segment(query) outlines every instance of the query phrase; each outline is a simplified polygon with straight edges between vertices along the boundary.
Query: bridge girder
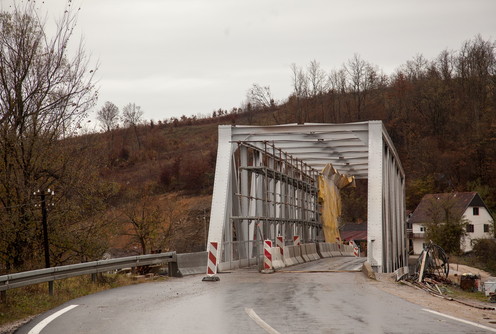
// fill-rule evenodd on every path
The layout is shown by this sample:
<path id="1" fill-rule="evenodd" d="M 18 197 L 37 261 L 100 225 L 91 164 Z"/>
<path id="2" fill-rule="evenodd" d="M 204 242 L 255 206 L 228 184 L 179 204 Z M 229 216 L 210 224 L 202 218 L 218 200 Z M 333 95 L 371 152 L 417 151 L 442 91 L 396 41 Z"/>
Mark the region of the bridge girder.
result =
<path id="1" fill-rule="evenodd" d="M 316 241 L 322 237 L 315 189 L 317 175 L 327 163 L 331 163 L 340 173 L 354 176 L 358 179 L 368 179 L 368 260 L 377 272 L 390 272 L 407 264 L 405 226 L 405 177 L 397 152 L 381 121 L 370 121 L 344 124 L 290 124 L 274 126 L 219 126 L 219 141 L 208 240 L 220 242 L 221 258 L 225 267 L 248 265 L 258 251 L 257 244 L 262 238 L 274 240 L 277 235 L 284 235 L 288 241 L 292 234 L 299 234 L 307 241 Z"/>

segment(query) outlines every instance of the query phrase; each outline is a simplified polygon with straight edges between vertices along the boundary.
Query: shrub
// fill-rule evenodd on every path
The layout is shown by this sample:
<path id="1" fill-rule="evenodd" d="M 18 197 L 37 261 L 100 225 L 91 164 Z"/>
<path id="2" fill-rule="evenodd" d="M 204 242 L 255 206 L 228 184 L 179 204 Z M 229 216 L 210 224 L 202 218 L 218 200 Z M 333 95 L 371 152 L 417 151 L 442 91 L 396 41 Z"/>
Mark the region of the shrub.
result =
<path id="1" fill-rule="evenodd" d="M 473 252 L 477 259 L 485 269 L 493 273 L 496 273 L 496 239 L 476 239 L 472 241 L 473 247 Z"/>

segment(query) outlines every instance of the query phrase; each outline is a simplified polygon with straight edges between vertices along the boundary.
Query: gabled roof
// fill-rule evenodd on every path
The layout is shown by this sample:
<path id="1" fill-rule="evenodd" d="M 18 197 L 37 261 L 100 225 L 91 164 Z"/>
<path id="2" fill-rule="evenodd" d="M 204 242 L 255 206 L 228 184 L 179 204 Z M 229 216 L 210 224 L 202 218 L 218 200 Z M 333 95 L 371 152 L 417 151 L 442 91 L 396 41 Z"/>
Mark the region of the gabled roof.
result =
<path id="1" fill-rule="evenodd" d="M 367 240 L 367 224 L 368 223 L 365 222 L 361 223 L 347 223 L 340 227 L 340 232 L 341 240 L 345 241 L 354 240 Z"/>
<path id="2" fill-rule="evenodd" d="M 452 193 L 426 194 L 422 199 L 409 220 L 410 223 L 423 223 L 431 221 L 433 216 L 443 216 L 443 208 L 449 208 L 450 212 L 454 218 L 458 219 L 462 217 L 468 207 L 483 207 L 487 208 L 482 199 L 477 192 L 456 192 Z"/>

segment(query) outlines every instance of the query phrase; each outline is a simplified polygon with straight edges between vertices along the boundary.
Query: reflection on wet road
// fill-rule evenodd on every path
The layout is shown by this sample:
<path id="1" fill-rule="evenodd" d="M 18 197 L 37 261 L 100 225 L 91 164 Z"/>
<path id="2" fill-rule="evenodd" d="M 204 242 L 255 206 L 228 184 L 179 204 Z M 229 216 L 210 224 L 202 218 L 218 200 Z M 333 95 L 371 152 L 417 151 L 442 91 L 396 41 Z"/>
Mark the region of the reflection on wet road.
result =
<path id="1" fill-rule="evenodd" d="M 201 282 L 202 275 L 170 280 L 163 282 L 142 284 L 120 288 L 73 300 L 59 309 L 72 305 L 79 305 L 56 318 L 45 326 L 41 333 L 242 333 L 457 333 L 488 333 L 486 329 L 477 327 L 422 310 L 420 306 L 407 302 L 374 287 L 361 272 L 335 272 L 338 268 L 343 271 L 358 265 L 356 258 L 330 258 L 292 267 L 288 270 L 271 274 L 262 274 L 253 269 L 244 269 L 222 274 L 219 282 Z M 31 328 L 57 310 L 41 316 L 20 330 L 19 333 L 28 333 Z"/>

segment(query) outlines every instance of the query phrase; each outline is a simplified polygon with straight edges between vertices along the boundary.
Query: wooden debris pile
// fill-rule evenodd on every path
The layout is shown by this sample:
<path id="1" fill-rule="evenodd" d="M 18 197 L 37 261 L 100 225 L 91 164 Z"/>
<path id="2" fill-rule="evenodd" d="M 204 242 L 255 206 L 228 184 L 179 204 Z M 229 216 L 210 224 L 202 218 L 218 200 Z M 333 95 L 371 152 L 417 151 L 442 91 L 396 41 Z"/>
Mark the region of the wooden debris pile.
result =
<path id="1" fill-rule="evenodd" d="M 453 297 L 446 296 L 446 290 L 445 286 L 456 285 L 448 279 L 449 267 L 448 256 L 441 247 L 431 242 L 424 249 L 420 255 L 415 267 L 415 273 L 407 278 L 402 280 L 401 282 L 414 288 L 422 290 L 436 297 L 442 298 L 446 300 L 453 301 L 472 307 L 484 310 L 495 310 L 495 307 L 489 307 L 476 305 L 452 298 Z"/>

